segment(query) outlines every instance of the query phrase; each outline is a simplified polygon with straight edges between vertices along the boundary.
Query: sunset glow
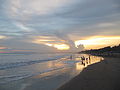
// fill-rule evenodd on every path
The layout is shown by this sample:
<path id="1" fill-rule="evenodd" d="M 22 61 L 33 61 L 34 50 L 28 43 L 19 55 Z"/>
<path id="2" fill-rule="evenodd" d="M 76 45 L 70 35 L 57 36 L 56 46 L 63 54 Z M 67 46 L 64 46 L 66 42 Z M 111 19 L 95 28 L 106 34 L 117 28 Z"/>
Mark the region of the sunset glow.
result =
<path id="1" fill-rule="evenodd" d="M 64 44 L 54 44 L 56 45 L 52 45 L 59 50 L 68 50 L 70 47 L 68 45 Z"/>
<path id="2" fill-rule="evenodd" d="M 104 47 L 108 46 L 112 46 L 120 44 L 120 36 L 93 36 L 95 37 L 91 37 L 84 40 L 81 40 L 75 41 L 75 44 L 78 45 L 83 44 L 86 50 L 87 49 L 95 49 Z"/>
<path id="3" fill-rule="evenodd" d="M 100 90 L 104 87 L 105 90 L 110 90 L 114 88 L 118 89 L 117 86 L 119 83 L 117 79 L 119 75 L 117 75 L 120 71 L 118 65 L 118 63 L 120 67 L 120 60 L 119 62 L 120 52 L 120 0 L 0 0 L 0 90 L 63 90 L 61 89 L 70 90 L 79 90 L 83 89 L 92 90 Z M 83 72 L 88 68 L 85 75 L 79 78 L 79 73 Z M 68 83 L 64 85 L 63 84 L 70 80 L 70 84 Z M 102 76 L 98 77 L 100 72 Z M 76 78 L 76 82 L 74 82 L 74 77 Z M 73 82 L 71 82 L 72 80 L 73 77 Z M 111 83 L 108 82 L 111 80 Z M 89 67 L 93 66 L 93 68 Z"/>
<path id="4" fill-rule="evenodd" d="M 118 45 L 120 41 L 119 42 L 120 32 L 120 14 L 119 9 L 118 11 L 120 5 L 116 2 L 120 0 L 116 0 L 113 2 L 109 0 L 92 0 L 88 1 L 84 0 L 0 0 L 0 12 L 1 10 L 0 17 L 0 45 L 2 48 L 5 47 L 10 47 L 2 50 L 6 51 L 13 50 L 30 50 L 36 52 L 55 52 L 59 50 L 66 50 L 69 52 L 77 52 L 83 50 L 84 48 L 87 49 L 102 48 L 106 46 L 109 46 Z"/>
<path id="5" fill-rule="evenodd" d="M 47 38 L 46 40 L 45 38 L 43 39 L 37 38 L 39 39 L 35 39 L 33 42 L 33 43 L 46 45 L 50 47 L 53 47 L 59 50 L 69 50 L 70 49 L 69 45 L 65 44 L 61 42 L 63 40 L 53 40 L 49 38 L 50 39 Z"/>
<path id="6" fill-rule="evenodd" d="M 69 45 L 65 44 L 52 44 L 46 43 L 45 45 L 56 48 L 56 49 L 61 50 L 69 50 L 70 49 Z"/>

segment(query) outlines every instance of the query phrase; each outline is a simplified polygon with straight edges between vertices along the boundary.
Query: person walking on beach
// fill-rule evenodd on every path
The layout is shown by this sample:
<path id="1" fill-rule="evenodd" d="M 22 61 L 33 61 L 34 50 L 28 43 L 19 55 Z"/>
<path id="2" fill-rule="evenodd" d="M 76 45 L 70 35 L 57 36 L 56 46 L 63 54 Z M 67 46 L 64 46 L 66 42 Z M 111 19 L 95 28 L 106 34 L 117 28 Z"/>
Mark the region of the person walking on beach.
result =
<path id="1" fill-rule="evenodd" d="M 86 58 L 86 62 L 88 65 L 88 58 Z"/>

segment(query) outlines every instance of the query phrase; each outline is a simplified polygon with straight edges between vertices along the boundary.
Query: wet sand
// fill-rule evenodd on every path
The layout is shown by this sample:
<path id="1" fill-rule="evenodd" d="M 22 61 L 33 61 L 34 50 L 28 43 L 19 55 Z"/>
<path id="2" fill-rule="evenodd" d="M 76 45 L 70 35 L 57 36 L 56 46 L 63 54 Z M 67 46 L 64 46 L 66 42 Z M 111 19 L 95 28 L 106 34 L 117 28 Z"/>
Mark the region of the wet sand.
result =
<path id="1" fill-rule="evenodd" d="M 109 57 L 106 58 L 102 61 L 101 62 L 90 65 L 83 70 L 79 75 L 75 77 L 71 80 L 56 90 L 120 90 L 120 58 L 107 58 Z"/>

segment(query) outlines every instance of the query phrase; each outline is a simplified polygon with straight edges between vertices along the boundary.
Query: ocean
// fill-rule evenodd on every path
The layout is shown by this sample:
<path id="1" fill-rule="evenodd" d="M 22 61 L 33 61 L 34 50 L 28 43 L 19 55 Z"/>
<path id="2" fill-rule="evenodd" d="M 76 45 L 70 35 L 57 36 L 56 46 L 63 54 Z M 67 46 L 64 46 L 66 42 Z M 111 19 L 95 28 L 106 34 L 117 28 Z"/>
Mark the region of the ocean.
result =
<path id="1" fill-rule="evenodd" d="M 51 71 L 60 69 L 71 66 L 73 64 L 79 62 L 76 60 L 70 60 L 70 58 L 71 54 L 65 53 L 57 53 L 59 54 L 54 53 L 50 54 L 45 54 L 35 53 L 33 54 L 1 54 L 0 57 L 0 84 L 2 83 L 6 83 L 12 81 L 17 80 L 28 77 L 33 76 L 39 74 L 46 73 L 44 72 L 49 72 Z"/>
<path id="2" fill-rule="evenodd" d="M 16 89 L 15 87 L 24 87 L 23 83 L 25 83 L 26 82 L 25 79 L 34 78 L 32 77 L 40 76 L 38 77 L 44 79 L 44 83 L 46 81 L 47 84 L 43 85 L 41 86 L 47 89 L 42 89 L 44 90 L 53 90 L 53 88 L 57 88 L 57 86 L 58 86 L 69 80 L 80 73 L 85 66 L 81 65 L 81 59 L 80 57 L 84 56 L 88 58 L 89 57 L 88 55 L 71 53 L 36 53 L 32 53 L 30 54 L 0 54 L 0 90 L 28 90 L 26 89 Z M 90 63 L 94 63 L 97 62 L 101 60 L 101 57 L 90 56 L 92 57 L 90 58 L 94 61 Z M 57 79 L 52 79 L 52 83 L 51 84 L 45 79 L 49 77 L 49 76 L 53 78 L 53 77 L 60 76 L 60 77 L 57 77 Z M 23 82 L 19 83 L 18 82 L 20 81 L 23 80 Z M 31 81 L 27 80 L 27 83 L 31 83 L 29 82 Z M 58 82 L 58 80 L 61 76 L 61 79 Z M 12 83 L 13 83 L 13 85 L 9 85 Z M 52 89 L 48 88 L 51 87 L 52 87 Z M 38 84 L 42 84 L 41 82 Z M 32 79 L 31 79 L 32 81 L 34 80 Z M 15 86 L 14 87 L 10 87 L 13 86 Z M 35 89 L 30 89 L 33 90 Z M 17 85 L 16 83 L 17 81 Z M 56 84 L 58 85 L 55 85 Z"/>

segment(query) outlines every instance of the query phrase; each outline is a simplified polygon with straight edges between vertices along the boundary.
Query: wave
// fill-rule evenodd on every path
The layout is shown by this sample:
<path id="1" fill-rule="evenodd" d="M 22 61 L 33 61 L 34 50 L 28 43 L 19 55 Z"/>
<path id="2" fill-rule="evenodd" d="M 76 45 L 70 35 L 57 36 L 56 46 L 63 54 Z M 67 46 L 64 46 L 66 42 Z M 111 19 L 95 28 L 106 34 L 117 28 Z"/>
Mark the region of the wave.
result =
<path id="1" fill-rule="evenodd" d="M 63 63 L 66 63 L 66 65 L 61 67 L 55 68 L 51 68 L 40 72 L 32 73 L 23 74 L 17 75 L 1 76 L 0 77 L 0 84 L 3 84 L 8 83 L 12 81 L 16 81 L 19 80 L 30 77 L 34 76 L 45 73 L 53 71 L 62 69 L 66 68 L 70 67 L 69 68 L 74 64 L 78 62 L 81 62 L 79 61 L 68 61 Z M 68 65 L 68 63 L 69 63 L 69 64 Z"/>
<path id="2" fill-rule="evenodd" d="M 51 61 L 58 60 L 66 56 L 69 56 L 67 55 L 63 55 L 61 56 L 57 56 L 53 58 L 49 59 L 41 60 L 34 60 L 33 62 L 33 60 L 26 62 L 27 61 L 22 62 L 8 63 L 0 64 L 0 70 L 8 69 L 13 68 L 24 66 L 30 65 L 38 63 L 43 63 L 44 62 Z"/>
<path id="3" fill-rule="evenodd" d="M 8 63 L 0 64 L 0 70 L 5 70 L 9 71 L 9 69 L 12 70 L 12 68 L 23 67 L 21 66 L 26 66 L 34 64 L 47 62 L 50 61 L 55 61 L 55 63 L 63 63 L 63 66 L 55 67 L 47 68 L 44 70 L 39 71 L 35 72 L 30 72 L 32 71 L 28 72 L 20 73 L 16 73 L 11 75 L 7 74 L 5 76 L 3 75 L 0 76 L 0 84 L 3 84 L 8 83 L 12 81 L 15 81 L 30 77 L 45 73 L 58 70 L 66 68 L 71 68 L 69 67 L 74 66 L 72 65 L 81 61 L 73 60 L 71 60 L 70 57 L 70 55 L 62 55 L 60 56 L 56 56 L 52 58 L 43 60 L 34 60 L 33 62 L 33 60 L 26 62 L 22 62 Z"/>

